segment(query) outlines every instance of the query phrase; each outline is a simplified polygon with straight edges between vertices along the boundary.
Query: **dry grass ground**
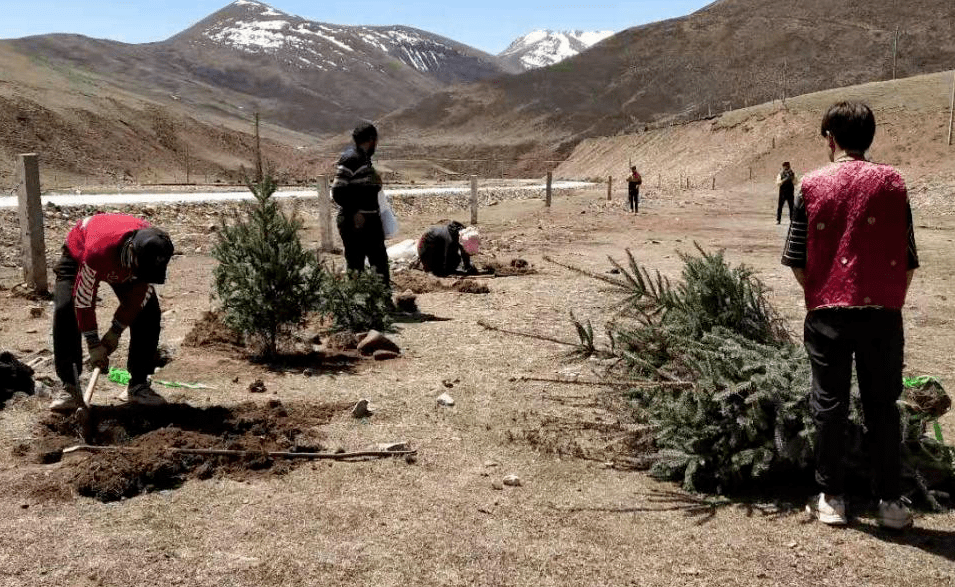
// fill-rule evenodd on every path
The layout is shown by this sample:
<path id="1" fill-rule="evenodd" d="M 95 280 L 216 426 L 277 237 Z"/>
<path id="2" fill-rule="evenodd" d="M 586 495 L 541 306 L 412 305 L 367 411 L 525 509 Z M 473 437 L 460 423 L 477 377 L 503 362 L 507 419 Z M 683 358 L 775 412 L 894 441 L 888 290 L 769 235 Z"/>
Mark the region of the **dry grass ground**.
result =
<path id="1" fill-rule="evenodd" d="M 865 514 L 845 531 L 806 522 L 797 503 L 707 503 L 640 474 L 605 467 L 632 435 L 633 425 L 612 395 L 603 389 L 519 381 L 521 375 L 544 377 L 589 370 L 589 365 L 564 362 L 564 347 L 483 330 L 478 320 L 572 341 L 568 310 L 596 322 L 612 312 L 612 300 L 599 283 L 542 261 L 544 255 L 599 272 L 609 269 L 606 257 L 630 247 L 642 263 L 674 276 L 681 269 L 675 250 L 724 247 L 730 260 L 754 265 L 774 291 L 773 300 L 797 330 L 803 309 L 796 285 L 778 261 L 784 230 L 772 223 L 775 201 L 771 184 L 738 189 L 664 194 L 647 188 L 640 216 L 626 215 L 619 200 L 608 205 L 599 189 L 559 200 L 549 212 L 536 200 L 505 202 L 482 211 L 482 229 L 497 259 L 525 257 L 541 270 L 535 275 L 489 280 L 490 295 L 444 292 L 418 296 L 420 310 L 452 320 L 401 325 L 395 339 L 404 351 L 399 361 L 364 366 L 349 374 L 275 373 L 223 353 L 178 347 L 192 325 L 209 306 L 211 259 L 200 254 L 177 257 L 163 291 L 164 341 L 179 353 L 160 374 L 163 379 L 203 381 L 215 390 L 165 393 L 195 406 L 234 405 L 247 400 L 332 403 L 370 398 L 376 415 L 362 422 L 342 413 L 322 428 L 328 446 L 358 449 L 389 441 L 406 440 L 421 451 L 416 465 L 397 461 L 301 465 L 284 475 L 190 481 L 178 489 L 107 504 L 81 498 L 41 501 L 27 491 L 28 480 L 77 462 L 37 466 L 12 455 L 10 447 L 32 436 L 46 406 L 39 400 L 19 400 L 0 412 L 0 482 L 7 496 L 0 503 L 0 584 L 13 586 L 324 585 L 622 585 L 658 586 L 955 585 L 955 515 L 921 515 L 915 530 L 903 535 L 882 534 Z M 955 272 L 951 251 L 955 219 L 917 218 L 923 267 L 915 281 L 907 313 L 909 371 L 955 380 L 949 352 L 955 345 L 950 300 Z M 29 319 L 25 301 L 0 295 L 2 345 L 22 354 L 48 348 L 48 318 Z M 404 217 L 401 238 L 412 237 L 437 217 Z M 454 408 L 435 406 L 444 379 L 453 382 Z M 495 491 L 491 483 L 509 473 L 519 474 L 524 486 Z M 95 401 L 114 403 L 120 387 L 102 383 Z M 249 396 L 248 383 L 261 377 L 269 396 Z M 944 419 L 946 437 L 955 439 L 955 417 Z M 4 268 L 0 281 L 8 287 L 18 276 Z M 310 215 L 308 239 L 318 240 Z"/>

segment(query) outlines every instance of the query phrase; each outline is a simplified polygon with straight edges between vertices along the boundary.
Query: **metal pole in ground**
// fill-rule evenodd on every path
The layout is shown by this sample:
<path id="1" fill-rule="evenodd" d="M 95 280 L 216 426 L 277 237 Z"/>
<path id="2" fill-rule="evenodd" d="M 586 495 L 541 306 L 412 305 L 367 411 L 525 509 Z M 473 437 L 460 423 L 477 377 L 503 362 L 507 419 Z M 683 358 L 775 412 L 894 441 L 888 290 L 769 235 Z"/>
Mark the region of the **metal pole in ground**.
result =
<path id="1" fill-rule="evenodd" d="M 607 200 L 610 201 L 612 200 L 612 195 L 613 177 L 609 175 L 608 179 L 607 196 Z"/>
<path id="2" fill-rule="evenodd" d="M 46 258 L 43 214 L 40 196 L 40 187 L 38 158 L 37 154 L 20 154 L 18 161 L 18 173 L 20 183 L 18 193 L 19 214 L 24 276 L 26 283 L 36 292 L 42 294 L 48 293 L 47 267 Z"/>
<path id="3" fill-rule="evenodd" d="M 477 175 L 471 175 L 471 193 L 470 198 L 471 220 L 471 225 L 475 225 L 478 224 L 478 179 Z"/>
<path id="4" fill-rule="evenodd" d="M 951 146 L 952 144 L 952 136 L 953 122 L 955 122 L 955 73 L 953 73 L 952 95 L 951 99 L 950 112 L 950 118 L 948 138 L 948 145 Z"/>
<path id="5" fill-rule="evenodd" d="M 331 203 L 327 176 L 322 175 L 317 178 L 318 203 L 319 213 L 319 222 L 321 234 L 321 251 L 330 251 L 334 249 L 333 230 Z"/>
<path id="6" fill-rule="evenodd" d="M 547 174 L 546 183 L 546 187 L 545 206 L 550 208 L 552 204 L 552 185 L 553 173 L 549 171 Z"/>

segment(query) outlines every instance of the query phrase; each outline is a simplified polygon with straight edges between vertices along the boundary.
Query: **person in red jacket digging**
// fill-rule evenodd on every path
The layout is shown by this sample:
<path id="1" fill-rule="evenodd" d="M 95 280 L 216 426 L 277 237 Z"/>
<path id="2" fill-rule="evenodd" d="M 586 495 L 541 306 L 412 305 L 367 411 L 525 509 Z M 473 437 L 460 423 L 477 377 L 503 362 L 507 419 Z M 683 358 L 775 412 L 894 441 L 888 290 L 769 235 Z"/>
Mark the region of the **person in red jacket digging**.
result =
<path id="1" fill-rule="evenodd" d="M 809 505 L 809 512 L 828 525 L 847 524 L 844 498 L 845 432 L 849 409 L 852 365 L 854 358 L 878 497 L 878 524 L 898 530 L 912 524 L 912 515 L 901 501 L 901 446 L 900 415 L 897 403 L 901 393 L 904 343 L 902 309 L 915 269 L 919 266 L 911 210 L 904 181 L 895 168 L 870 162 L 864 157 L 873 140 L 876 128 L 875 116 L 866 104 L 842 101 L 832 106 L 823 117 L 821 128 L 833 163 L 806 176 L 797 197 L 782 262 L 791 268 L 804 293 L 807 310 L 804 338 L 812 369 L 810 404 L 816 429 L 815 445 L 816 479 L 822 492 Z"/>
<path id="2" fill-rule="evenodd" d="M 61 258 L 54 269 L 56 275 L 53 325 L 54 361 L 57 375 L 64 384 L 49 407 L 53 411 L 70 413 L 83 405 L 77 378 L 82 366 L 81 334 L 87 343 L 90 366 L 108 369 L 110 356 L 116 349 L 123 331 L 130 328 L 130 343 L 127 367 L 132 378 L 120 399 L 131 404 L 159 405 L 166 401 L 149 387 L 148 377 L 154 370 L 160 330 L 161 311 L 153 284 L 165 283 L 167 266 L 175 250 L 168 233 L 138 218 L 121 214 L 99 214 L 82 219 L 68 234 Z M 96 318 L 97 291 L 101 282 L 108 282 L 120 301 L 109 329 L 100 338 Z"/>

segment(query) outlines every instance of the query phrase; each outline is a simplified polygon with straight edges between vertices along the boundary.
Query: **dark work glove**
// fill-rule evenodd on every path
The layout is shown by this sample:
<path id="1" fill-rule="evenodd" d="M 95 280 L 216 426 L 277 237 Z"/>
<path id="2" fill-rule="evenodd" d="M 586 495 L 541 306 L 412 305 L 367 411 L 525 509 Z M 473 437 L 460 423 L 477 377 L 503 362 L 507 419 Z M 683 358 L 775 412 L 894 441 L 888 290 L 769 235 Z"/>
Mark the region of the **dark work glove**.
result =
<path id="1" fill-rule="evenodd" d="M 92 367 L 101 369 L 101 371 L 107 371 L 109 366 L 109 351 L 103 342 L 99 342 L 89 345 L 89 362 Z"/>
<path id="2" fill-rule="evenodd" d="M 101 345 L 105 347 L 107 355 L 111 355 L 117 349 L 121 332 L 113 328 L 110 328 L 100 341 Z"/>

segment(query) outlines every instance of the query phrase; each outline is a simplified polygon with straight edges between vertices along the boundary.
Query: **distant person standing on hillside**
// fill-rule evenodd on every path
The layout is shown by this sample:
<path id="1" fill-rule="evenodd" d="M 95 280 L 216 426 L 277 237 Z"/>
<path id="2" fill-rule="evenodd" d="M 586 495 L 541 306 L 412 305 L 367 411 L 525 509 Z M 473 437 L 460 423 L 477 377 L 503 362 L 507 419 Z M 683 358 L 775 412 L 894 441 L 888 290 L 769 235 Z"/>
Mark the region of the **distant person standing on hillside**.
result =
<path id="1" fill-rule="evenodd" d="M 635 166 L 631 166 L 631 173 L 627 178 L 628 186 L 629 210 L 633 213 L 637 213 L 639 205 L 639 197 L 640 187 L 642 184 L 642 178 Z"/>
<path id="2" fill-rule="evenodd" d="M 373 166 L 372 157 L 376 149 L 378 138 L 377 128 L 370 123 L 360 123 L 353 132 L 354 145 L 343 152 L 338 162 L 336 175 L 332 187 L 332 197 L 340 207 L 337 223 L 344 247 L 344 254 L 349 271 L 364 271 L 366 258 L 390 288 L 390 274 L 383 227 L 380 215 L 378 195 L 382 188 L 382 179 Z"/>
<path id="3" fill-rule="evenodd" d="M 794 192 L 796 177 L 794 172 L 791 167 L 789 162 L 782 163 L 782 169 L 778 175 L 776 181 L 779 191 L 778 197 L 777 218 L 777 225 L 781 223 L 781 214 L 784 203 L 789 205 L 789 218 L 792 220 L 794 201 Z"/>
<path id="4" fill-rule="evenodd" d="M 904 340 L 902 309 L 915 269 L 919 266 L 911 211 L 904 182 L 895 168 L 870 162 L 864 158 L 876 132 L 875 116 L 866 104 L 842 101 L 828 108 L 820 128 L 827 142 L 831 164 L 808 175 L 802 181 L 782 259 L 803 288 L 807 310 L 804 337 L 812 371 L 810 405 L 816 429 L 815 447 L 816 479 L 822 492 L 810 502 L 809 510 L 818 520 L 830 525 L 846 525 L 844 493 L 846 427 L 849 411 L 852 362 L 854 356 L 878 498 L 878 522 L 883 526 L 899 530 L 913 523 L 911 514 L 901 500 L 901 447 L 900 414 L 896 401 L 901 396 Z"/>

